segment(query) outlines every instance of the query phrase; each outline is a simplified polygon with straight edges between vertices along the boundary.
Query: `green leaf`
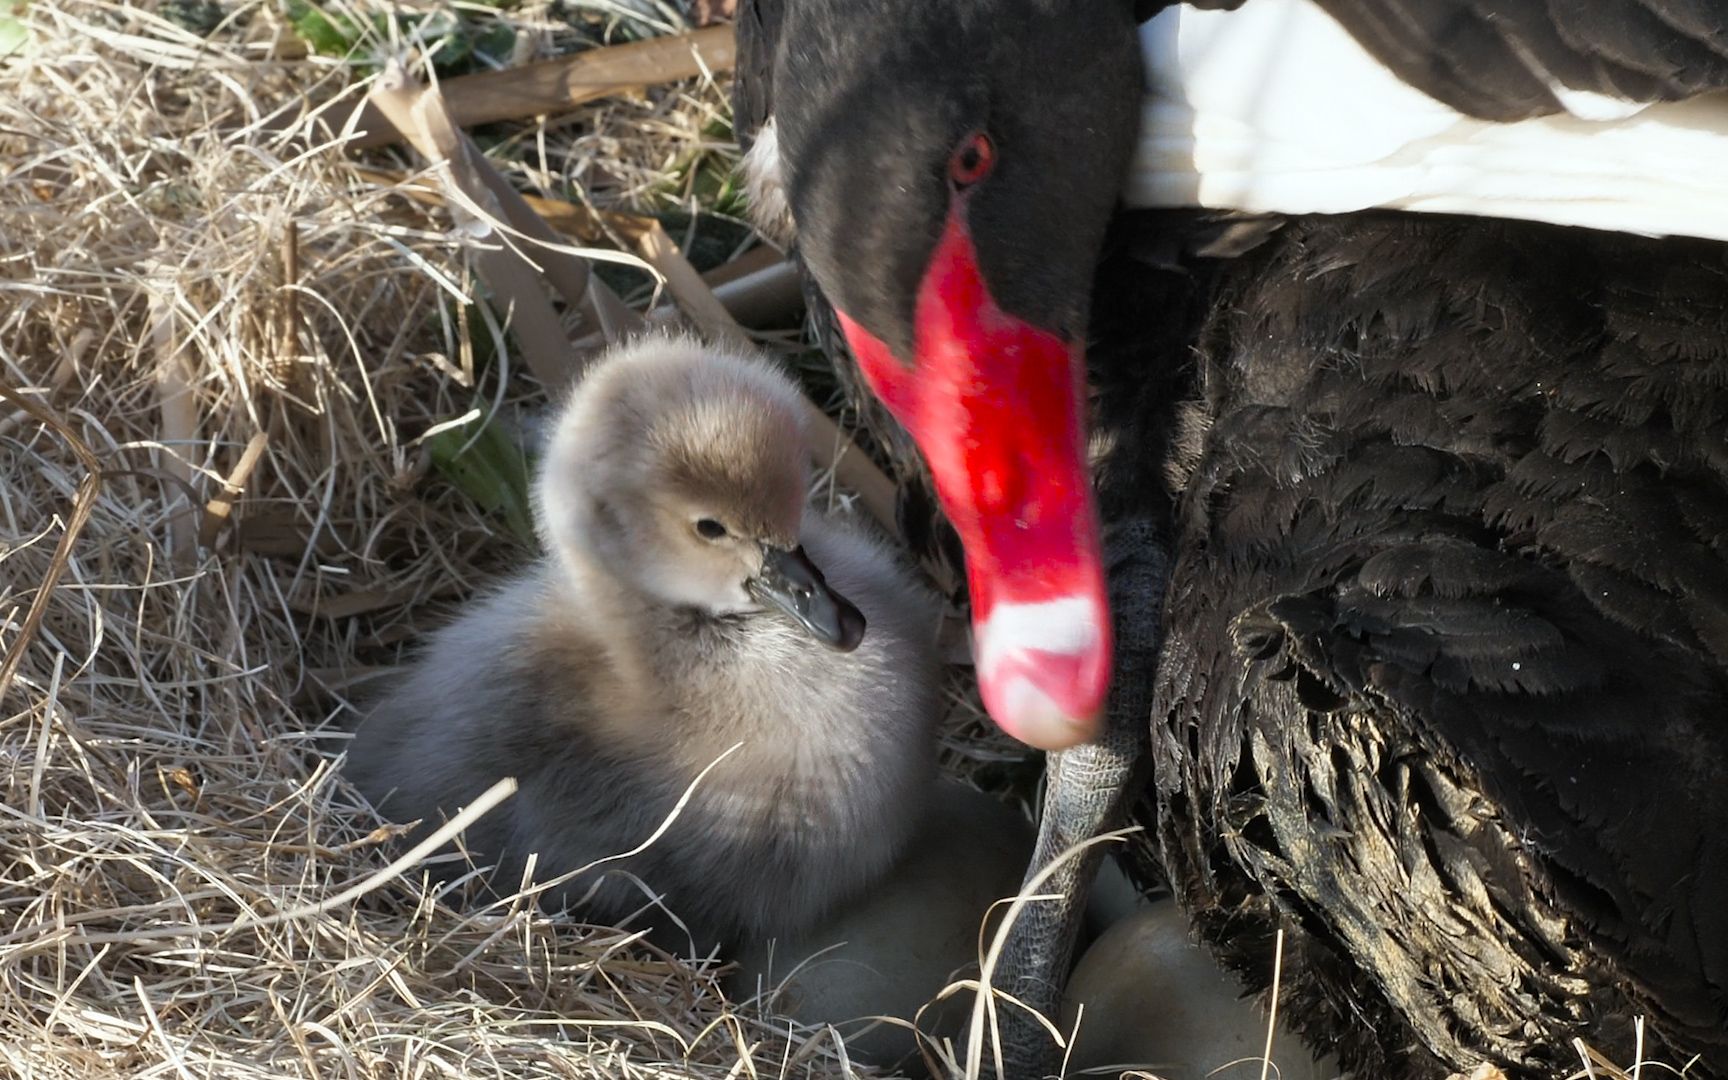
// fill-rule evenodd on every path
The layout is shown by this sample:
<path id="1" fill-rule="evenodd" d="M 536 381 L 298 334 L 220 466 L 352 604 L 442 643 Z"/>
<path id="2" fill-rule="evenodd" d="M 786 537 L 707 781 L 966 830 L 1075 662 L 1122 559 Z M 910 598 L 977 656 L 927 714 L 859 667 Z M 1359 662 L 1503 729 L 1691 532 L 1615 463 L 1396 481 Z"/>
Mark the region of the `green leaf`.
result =
<path id="1" fill-rule="evenodd" d="M 527 456 L 495 420 L 477 419 L 466 424 L 440 432 L 427 441 L 433 465 L 444 478 L 484 510 L 502 515 L 509 530 L 527 545 L 536 542 L 529 490 L 530 465 Z"/>
<path id="2" fill-rule="evenodd" d="M 0 0 L 0 58 L 22 51 L 29 43 L 29 28 L 20 17 L 25 11 L 26 0 Z"/>
<path id="3" fill-rule="evenodd" d="M 404 29 L 410 29 L 424 44 L 427 56 L 442 77 L 453 77 L 470 71 L 474 44 L 473 36 L 462 20 L 452 12 L 440 10 L 421 15 L 408 17 L 403 20 Z"/>
<path id="4" fill-rule="evenodd" d="M 360 26 L 344 15 L 332 16 L 304 0 L 294 0 L 289 7 L 289 18 L 296 34 L 316 54 L 330 56 L 344 56 L 354 51 L 362 43 L 364 31 Z"/>

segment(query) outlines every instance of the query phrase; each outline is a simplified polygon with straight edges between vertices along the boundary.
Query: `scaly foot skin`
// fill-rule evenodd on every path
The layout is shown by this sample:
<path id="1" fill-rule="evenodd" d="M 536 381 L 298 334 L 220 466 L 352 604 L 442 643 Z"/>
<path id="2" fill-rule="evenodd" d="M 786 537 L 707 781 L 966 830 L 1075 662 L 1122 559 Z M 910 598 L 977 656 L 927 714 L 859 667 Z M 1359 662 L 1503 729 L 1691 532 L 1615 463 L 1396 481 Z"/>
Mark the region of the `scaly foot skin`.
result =
<path id="1" fill-rule="evenodd" d="M 1104 538 L 1116 643 L 1116 666 L 1107 706 L 1105 731 L 1096 741 L 1049 756 L 1046 792 L 1037 845 L 1027 873 L 1027 882 L 1072 846 L 1122 824 L 1143 779 L 1149 735 L 1149 712 L 1159 640 L 1161 603 L 1170 563 L 1166 541 L 1149 521 L 1139 520 L 1117 524 Z M 1108 845 L 1095 845 L 1068 861 L 1032 892 L 1060 897 L 1027 905 L 1010 934 L 992 980 L 994 986 L 1048 1018 L 1057 1017 L 1092 882 Z M 998 1003 L 1004 1080 L 1027 1080 L 1058 1074 L 1063 1054 L 1042 1024 L 1013 1004 Z M 993 1072 L 993 1056 L 985 1049 L 984 1073 Z"/>

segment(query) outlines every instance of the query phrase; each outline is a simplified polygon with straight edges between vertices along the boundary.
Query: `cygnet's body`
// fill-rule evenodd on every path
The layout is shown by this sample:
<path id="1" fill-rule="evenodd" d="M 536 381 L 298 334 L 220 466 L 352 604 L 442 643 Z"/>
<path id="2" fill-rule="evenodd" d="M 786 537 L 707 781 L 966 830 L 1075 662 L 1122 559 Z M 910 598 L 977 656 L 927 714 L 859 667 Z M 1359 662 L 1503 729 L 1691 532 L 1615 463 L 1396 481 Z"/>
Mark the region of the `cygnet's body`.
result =
<path id="1" fill-rule="evenodd" d="M 938 684 L 932 603 L 886 550 L 859 532 L 807 509 L 808 452 L 797 389 L 765 363 L 678 338 L 651 337 L 597 361 L 559 418 L 536 491 L 541 532 L 551 555 L 434 635 L 423 655 L 359 728 L 349 752 L 348 775 L 392 819 L 438 822 L 506 775 L 518 778 L 519 792 L 468 830 L 467 847 L 498 866 L 495 882 L 505 892 L 518 885 L 531 852 L 541 881 L 637 847 L 655 831 L 702 770 L 740 743 L 699 785 L 674 825 L 646 851 L 565 884 L 554 899 L 582 899 L 601 872 L 624 870 L 657 891 L 701 939 L 728 941 L 800 930 L 882 874 L 907 843 L 934 779 Z M 614 873 L 589 899 L 584 915 L 615 919 L 646 904 L 644 893 Z"/>

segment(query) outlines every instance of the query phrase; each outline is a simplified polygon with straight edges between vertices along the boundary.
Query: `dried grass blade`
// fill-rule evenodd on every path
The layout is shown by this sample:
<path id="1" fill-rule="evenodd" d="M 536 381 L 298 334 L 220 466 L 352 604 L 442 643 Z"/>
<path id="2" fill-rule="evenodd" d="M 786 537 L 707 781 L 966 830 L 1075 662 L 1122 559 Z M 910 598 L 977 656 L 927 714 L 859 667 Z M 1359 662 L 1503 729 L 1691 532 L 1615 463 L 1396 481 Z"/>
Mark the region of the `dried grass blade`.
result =
<path id="1" fill-rule="evenodd" d="M 535 243 L 541 271 L 558 292 L 580 313 L 584 330 L 572 350 L 579 359 L 650 324 L 593 276 L 588 261 L 562 244 L 560 232 L 588 245 L 609 242 L 608 230 L 633 240 L 658 224 L 651 218 L 617 212 L 598 214 L 569 202 L 522 194 L 515 189 L 475 151 L 467 159 L 476 162 L 478 174 L 496 199 L 510 227 L 523 239 Z M 411 197 L 444 206 L 450 203 L 442 194 L 393 174 L 360 169 L 360 174 L 375 183 L 396 184 Z"/>
<path id="2" fill-rule="evenodd" d="M 78 485 L 66 523 L 48 568 L 33 597 L 18 631 L 0 664 L 0 701 L 4 698 L 29 647 L 35 639 L 54 591 L 70 562 L 71 549 L 90 517 L 101 488 L 102 472 L 99 461 L 85 442 L 57 415 L 14 389 L 0 384 L 0 399 L 8 400 L 60 437 L 68 446 L 86 470 Z"/>
<path id="3" fill-rule="evenodd" d="M 449 198 L 451 212 L 459 225 L 470 227 L 485 241 L 473 248 L 478 271 L 491 290 L 493 302 L 513 331 L 519 348 L 536 377 L 549 386 L 563 386 L 574 374 L 568 362 L 568 342 L 553 308 L 540 288 L 534 268 L 505 244 L 494 224 L 505 216 L 491 188 L 479 177 L 470 157 L 478 157 L 469 142 L 458 137 L 436 93 L 418 86 L 399 65 L 394 65 L 378 79 L 370 98 L 425 158 L 441 166 L 440 177 L 464 198 Z"/>
<path id="4" fill-rule="evenodd" d="M 539 245 L 537 252 L 546 278 L 568 303 L 581 312 L 585 326 L 596 326 L 610 343 L 643 329 L 642 317 L 629 308 L 615 293 L 596 278 L 586 260 L 566 250 L 555 230 L 529 206 L 523 197 L 474 150 L 464 135 L 463 141 L 471 149 L 465 160 L 476 163 L 477 173 L 497 199 L 510 225 L 525 237 Z"/>
<path id="5" fill-rule="evenodd" d="M 1012 996 L 993 987 L 992 982 L 997 966 L 1014 925 L 1027 904 L 1054 898 L 1037 892 L 1063 865 L 1094 845 L 1117 842 L 1141 829 L 1138 825 L 1099 834 L 1070 847 L 1025 881 L 1019 892 L 1010 902 L 992 937 L 989 947 L 981 957 L 980 974 L 975 984 L 978 989 L 966 1035 L 965 1076 L 978 1077 L 982 1075 L 985 1024 L 993 1032 L 992 1047 L 997 1080 L 1004 1080 L 1004 1065 L 998 1028 L 996 1004 L 998 997 L 1015 1003 Z M 1064 1036 L 1046 1017 L 1022 1004 L 1023 1008 L 1061 1044 Z"/>

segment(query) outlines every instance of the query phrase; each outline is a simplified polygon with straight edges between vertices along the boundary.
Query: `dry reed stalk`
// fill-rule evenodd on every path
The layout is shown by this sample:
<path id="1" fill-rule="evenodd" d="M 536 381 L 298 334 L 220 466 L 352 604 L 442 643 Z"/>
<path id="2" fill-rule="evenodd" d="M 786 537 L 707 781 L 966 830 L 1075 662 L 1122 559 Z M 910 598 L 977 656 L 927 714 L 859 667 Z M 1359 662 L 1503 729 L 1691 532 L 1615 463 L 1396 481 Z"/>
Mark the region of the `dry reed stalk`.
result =
<path id="1" fill-rule="evenodd" d="M 451 122 L 458 127 L 565 112 L 576 106 L 645 87 L 729 71 L 736 60 L 731 26 L 713 26 L 686 34 L 594 49 L 577 55 L 446 80 L 441 88 L 450 104 Z M 353 126 L 358 135 L 349 145 L 361 148 L 385 145 L 407 134 L 387 116 L 361 104 Z M 346 112 L 330 116 L 327 129 L 333 134 L 345 129 L 351 118 Z"/>
<path id="2" fill-rule="evenodd" d="M 802 308 L 803 300 L 801 285 L 796 268 L 790 261 L 777 257 L 774 261 L 736 276 L 721 278 L 717 272 L 703 277 L 735 320 L 747 327 L 781 325 Z M 745 261 L 740 259 L 725 269 Z"/>
<path id="3" fill-rule="evenodd" d="M 231 518 L 235 501 L 239 498 L 268 445 L 268 435 L 260 430 L 252 436 L 234 467 L 223 481 L 222 493 L 207 502 L 198 540 L 200 547 L 207 548 L 213 545 L 221 529 Z"/>
<path id="4" fill-rule="evenodd" d="M 283 283 L 281 311 L 280 341 L 281 361 L 285 369 L 292 361 L 298 353 L 298 341 L 300 324 L 299 309 L 299 288 L 300 278 L 299 255 L 299 233 L 297 223 L 290 219 L 287 225 L 283 253 Z"/>
<path id="5" fill-rule="evenodd" d="M 732 320 L 741 326 L 752 329 L 783 327 L 803 310 L 804 300 L 797 268 L 790 262 L 780 258 L 771 264 L 735 277 L 717 281 L 718 271 L 702 274 L 701 278 Z M 644 316 L 645 325 L 661 328 L 676 326 L 686 317 L 676 302 L 668 301 L 652 307 Z M 604 343 L 598 336 L 576 340 L 575 346 L 580 352 L 597 347 Z"/>
<path id="6" fill-rule="evenodd" d="M 600 212 L 562 200 L 522 193 L 521 198 L 545 223 L 564 235 L 584 244 L 597 245 L 609 242 L 613 233 L 632 240 L 656 223 L 651 217 L 614 211 Z M 437 189 L 401 171 L 361 168 L 355 170 L 356 174 L 370 183 L 390 187 L 419 201 L 438 207 L 447 206 L 447 201 Z"/>
<path id="7" fill-rule="evenodd" d="M 161 469 L 189 492 L 193 490 L 194 472 L 188 457 L 196 441 L 198 416 L 192 392 L 189 364 L 181 349 L 183 345 L 174 329 L 175 320 L 171 298 L 152 293 L 150 300 L 151 338 L 155 353 L 157 395 L 161 421 Z M 194 556 L 192 522 L 184 512 L 170 515 L 170 554 L 176 567 L 183 572 L 191 567 Z"/>
<path id="8" fill-rule="evenodd" d="M 669 293 L 695 326 L 712 339 L 739 345 L 749 345 L 750 339 L 684 256 L 658 221 L 651 221 L 633 238 L 638 253 L 662 278 Z"/>
<path id="9" fill-rule="evenodd" d="M 507 215 L 500 191 L 486 176 L 493 172 L 473 144 L 454 127 L 440 94 L 417 85 L 402 67 L 393 64 L 378 80 L 369 98 L 384 116 L 438 169 L 459 227 L 475 236 L 475 262 L 501 318 L 509 325 L 532 371 L 547 387 L 561 387 L 573 379 L 578 369 L 570 363 L 568 341 L 555 311 L 541 289 L 537 272 L 558 273 L 558 285 L 571 288 L 586 325 L 615 340 L 626 317 L 610 313 L 624 308 L 605 287 L 593 279 L 585 263 L 569 264 L 547 259 L 539 267 L 499 229 Z"/>
<path id="10" fill-rule="evenodd" d="M 796 269 L 789 260 L 769 247 L 760 246 L 733 260 L 699 276 L 733 321 L 746 328 L 785 324 L 804 304 Z M 640 247 L 651 229 L 665 233 L 654 217 L 617 212 L 597 212 L 564 200 L 521 194 L 524 204 L 548 225 L 577 242 L 593 246 L 607 243 L 613 234 Z M 442 193 L 399 172 L 361 168 L 356 173 L 373 184 L 394 185 L 395 189 L 429 205 L 446 206 Z M 647 325 L 670 326 L 681 316 L 677 303 L 669 302 L 657 306 L 643 315 Z M 579 353 L 603 344 L 604 334 L 578 340 L 575 347 Z M 672 242 L 667 236 L 642 252 L 644 260 L 653 265 L 655 251 Z"/>

